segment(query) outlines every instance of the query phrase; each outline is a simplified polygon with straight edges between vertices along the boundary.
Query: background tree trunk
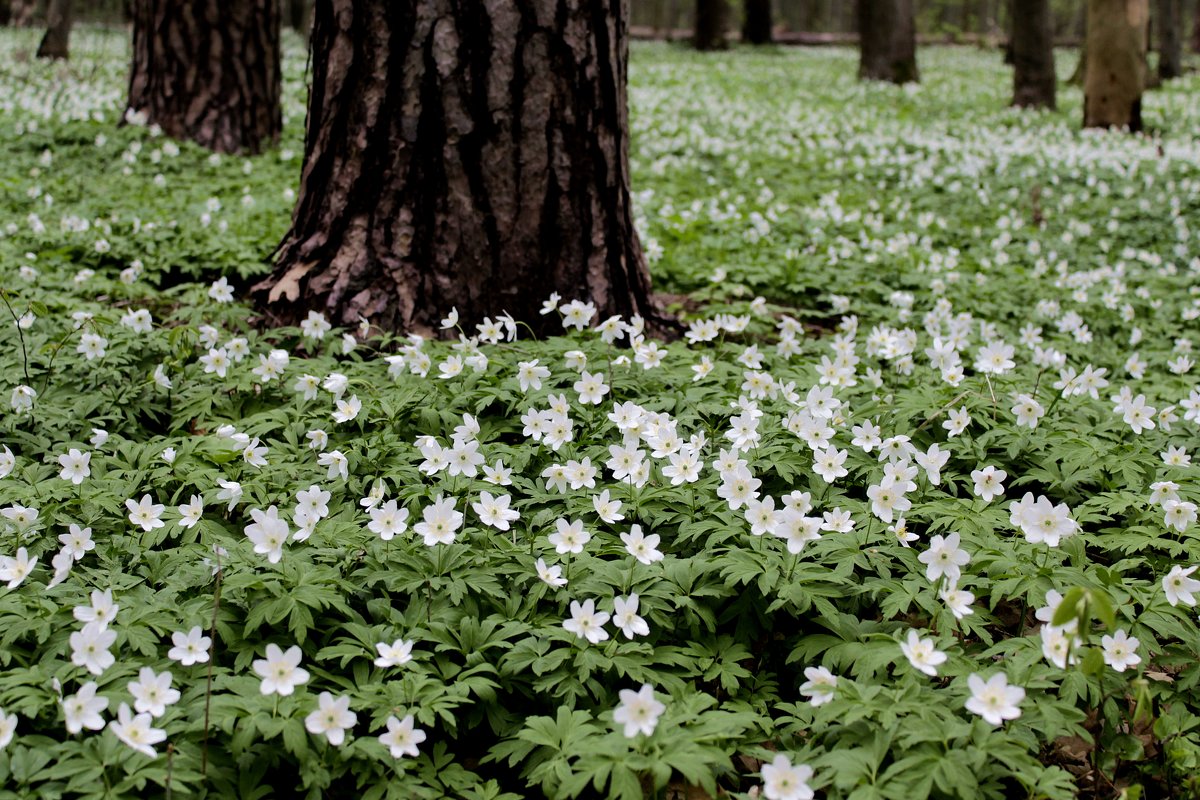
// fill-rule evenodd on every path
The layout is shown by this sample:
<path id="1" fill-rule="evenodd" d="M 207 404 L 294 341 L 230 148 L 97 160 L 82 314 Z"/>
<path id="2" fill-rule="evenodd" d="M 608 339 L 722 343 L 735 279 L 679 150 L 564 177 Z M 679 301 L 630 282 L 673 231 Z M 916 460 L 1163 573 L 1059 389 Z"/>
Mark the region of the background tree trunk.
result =
<path id="1" fill-rule="evenodd" d="M 136 0 L 134 5 L 133 56 L 127 111 L 145 115 L 147 124 L 157 124 L 170 136 L 192 140 L 214 151 L 255 153 L 277 140 L 281 129 L 280 11 L 277 0 L 239 0 L 235 3 L 209 0 L 181 3 L 170 0 Z"/>
<path id="2" fill-rule="evenodd" d="M 32 20 L 36 4 L 35 0 L 11 0 L 9 18 L 9 26 L 20 28 L 28 27 L 32 24 Z"/>
<path id="3" fill-rule="evenodd" d="M 728 0 L 696 0 L 694 20 L 693 44 L 696 49 L 702 51 L 722 50 L 728 48 L 727 32 L 729 16 Z"/>
<path id="4" fill-rule="evenodd" d="M 769 44 L 773 40 L 772 0 L 745 0 L 744 7 L 745 16 L 742 32 L 742 38 L 744 42 L 758 45 Z"/>
<path id="5" fill-rule="evenodd" d="M 857 17 L 860 40 L 860 55 L 859 78 L 864 79 L 888 81 L 900 84 L 919 80 L 915 54 L 916 45 L 914 8 L 913 0 L 857 0 Z"/>
<path id="6" fill-rule="evenodd" d="M 1157 18 L 1156 22 L 1159 54 L 1157 73 L 1159 78 L 1164 81 L 1179 77 L 1182 73 L 1182 29 L 1183 25 L 1181 0 L 1157 0 Z"/>
<path id="7" fill-rule="evenodd" d="M 69 58 L 69 40 L 72 22 L 70 0 L 49 0 L 47 12 L 47 29 L 40 43 L 36 54 L 37 58 L 65 59 Z"/>
<path id="8" fill-rule="evenodd" d="M 1084 127 L 1128 127 L 1132 133 L 1142 130 L 1141 97 L 1146 80 L 1146 65 L 1145 54 L 1149 13 L 1148 0 L 1088 0 L 1087 50 L 1088 54 L 1085 79 Z"/>
<path id="9" fill-rule="evenodd" d="M 1013 33 L 1011 43 L 1014 65 L 1014 89 L 1013 104 L 1022 107 L 1042 107 L 1052 109 L 1056 108 L 1056 78 L 1053 45 L 1053 28 L 1049 0 L 1013 0 L 1012 29 Z"/>
<path id="10" fill-rule="evenodd" d="M 557 319 L 539 316 L 541 303 L 551 292 L 595 303 L 600 316 L 641 314 L 651 322 L 658 316 L 649 299 L 649 276 L 633 221 L 630 196 L 626 92 L 628 0 L 565 4 L 555 0 L 495 0 L 480 6 L 447 0 L 322 0 L 317 3 L 312 36 L 313 77 L 308 109 L 305 160 L 292 228 L 280 246 L 274 274 L 253 289 L 278 320 L 300 320 L 309 309 L 321 310 L 337 324 L 353 324 L 364 316 L 383 329 L 429 331 L 454 306 L 466 325 L 505 311 L 526 322 L 559 330 Z"/>

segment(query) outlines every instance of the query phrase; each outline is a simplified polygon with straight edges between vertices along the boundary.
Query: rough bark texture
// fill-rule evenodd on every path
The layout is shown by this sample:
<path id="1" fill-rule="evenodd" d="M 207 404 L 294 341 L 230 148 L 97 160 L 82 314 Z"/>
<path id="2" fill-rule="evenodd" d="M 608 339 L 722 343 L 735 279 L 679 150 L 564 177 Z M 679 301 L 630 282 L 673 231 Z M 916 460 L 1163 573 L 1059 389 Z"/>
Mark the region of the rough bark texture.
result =
<path id="1" fill-rule="evenodd" d="M 649 299 L 649 276 L 634 225 L 630 200 L 626 93 L 628 1 L 486 0 L 471 5 L 451 0 L 317 0 L 312 37 L 312 89 L 309 97 L 305 162 L 291 230 L 280 246 L 274 274 L 253 289 L 271 316 L 283 322 L 301 319 L 310 308 L 326 313 L 337 324 L 352 325 L 364 316 L 383 329 L 428 331 L 454 306 L 466 325 L 505 311 L 536 326 L 548 320 L 537 313 L 549 293 L 595 302 L 600 318 L 616 314 L 659 318 Z"/>
<path id="2" fill-rule="evenodd" d="M 13 27 L 21 28 L 28 27 L 32 24 L 32 20 L 36 5 L 35 0 L 11 0 L 9 7 L 9 17 L 8 24 Z"/>
<path id="3" fill-rule="evenodd" d="M 706 51 L 721 50 L 728 47 L 727 31 L 729 18 L 728 0 L 696 0 L 694 23 L 693 45 L 697 50 Z"/>
<path id="4" fill-rule="evenodd" d="M 913 0 L 857 0 L 857 17 L 860 40 L 860 60 L 859 79 L 882 80 L 900 84 L 919 80 L 916 58 L 916 46 L 914 5 Z"/>
<path id="5" fill-rule="evenodd" d="M 65 59 L 69 58 L 69 40 L 72 22 L 70 0 L 50 0 L 47 11 L 47 29 L 40 43 L 36 54 L 37 58 Z"/>
<path id="6" fill-rule="evenodd" d="M 758 45 L 771 43 L 773 36 L 772 4 L 771 0 L 745 0 L 744 7 L 744 19 L 742 33 L 742 38 L 745 42 Z"/>
<path id="7" fill-rule="evenodd" d="M 1157 18 L 1154 24 L 1157 30 L 1158 48 L 1159 57 L 1157 73 L 1160 80 L 1169 80 L 1179 77 L 1182 73 L 1182 28 L 1183 24 L 1181 0 L 1157 0 Z"/>
<path id="8" fill-rule="evenodd" d="M 1132 133 L 1142 130 L 1141 97 L 1146 81 L 1146 61 L 1145 54 L 1149 13 L 1148 0 L 1089 0 L 1087 38 L 1088 55 L 1085 74 L 1084 127 L 1128 127 Z"/>
<path id="9" fill-rule="evenodd" d="M 1056 77 L 1054 61 L 1052 17 L 1049 0 L 1013 0 L 1013 33 L 1011 42 L 1014 70 L 1014 89 L 1013 104 L 1022 107 L 1041 107 L 1054 109 L 1056 105 Z"/>
<path id="10" fill-rule="evenodd" d="M 133 55 L 127 111 L 144 114 L 148 124 L 157 124 L 170 136 L 192 140 L 214 151 L 255 153 L 277 140 L 281 127 L 280 9 L 277 0 L 197 0 L 185 3 L 174 0 L 134 0 Z"/>

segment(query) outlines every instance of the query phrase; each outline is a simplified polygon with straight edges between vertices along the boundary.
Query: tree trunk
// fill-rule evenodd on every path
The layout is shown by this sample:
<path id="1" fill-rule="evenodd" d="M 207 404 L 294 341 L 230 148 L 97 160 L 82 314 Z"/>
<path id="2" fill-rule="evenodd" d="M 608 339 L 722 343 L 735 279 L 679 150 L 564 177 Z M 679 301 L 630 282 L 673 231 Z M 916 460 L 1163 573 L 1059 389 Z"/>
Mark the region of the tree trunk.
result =
<path id="1" fill-rule="evenodd" d="M 857 0 L 857 16 L 860 39 L 860 56 L 859 79 L 866 79 L 887 81 L 900 84 L 919 80 L 915 54 L 915 25 L 913 0 Z"/>
<path id="2" fill-rule="evenodd" d="M 36 0 L 11 0 L 9 11 L 9 25 L 18 28 L 23 28 L 31 26 L 36 4 Z"/>
<path id="3" fill-rule="evenodd" d="M 742 33 L 743 42 L 759 45 L 771 43 L 773 38 L 772 5 L 772 0 L 745 0 L 744 7 L 745 16 Z"/>
<path id="4" fill-rule="evenodd" d="M 649 276 L 634 224 L 630 195 L 626 85 L 628 54 L 628 0 L 563 3 L 558 0 L 492 0 L 479 6 L 447 0 L 319 0 L 312 32 L 313 75 L 307 116 L 306 155 L 292 228 L 282 243 L 273 275 L 253 288 L 272 316 L 281 321 L 301 320 L 310 308 L 327 314 L 335 324 L 351 325 L 366 317 L 382 329 L 430 331 L 454 307 L 465 325 L 506 311 L 537 328 L 549 324 L 538 309 L 551 292 L 594 303 L 600 317 L 641 315 L 652 323 L 661 318 L 649 299 Z"/>
<path id="5" fill-rule="evenodd" d="M 1056 77 L 1054 61 L 1052 20 L 1049 0 L 1013 0 L 1012 31 L 1011 43 L 1014 65 L 1014 86 L 1013 105 L 1021 107 L 1036 107 L 1054 109 L 1056 105 Z"/>
<path id="6" fill-rule="evenodd" d="M 1192 48 L 1193 52 L 1200 52 L 1200 0 L 1198 0 L 1195 10 L 1192 35 Z"/>
<path id="7" fill-rule="evenodd" d="M 280 9 L 277 0 L 240 0 L 234 3 L 212 0 L 181 3 L 170 0 L 136 0 L 134 5 L 133 54 L 126 119 L 142 117 L 147 124 L 158 124 L 169 136 L 192 140 L 213 151 L 256 153 L 277 140 L 281 129 Z"/>
<path id="8" fill-rule="evenodd" d="M 286 0 L 286 6 L 287 24 L 307 41 L 312 21 L 312 0 Z"/>
<path id="9" fill-rule="evenodd" d="M 1141 97 L 1146 80 L 1146 65 L 1145 54 L 1149 13 L 1148 0 L 1089 0 L 1086 44 L 1088 53 L 1085 78 L 1084 127 L 1128 127 L 1132 133 L 1142 130 Z"/>
<path id="10" fill-rule="evenodd" d="M 40 43 L 36 54 L 37 58 L 64 59 L 69 58 L 69 40 L 72 22 L 70 0 L 49 0 L 47 12 L 47 29 Z"/>
<path id="11" fill-rule="evenodd" d="M 729 14 L 728 0 L 696 0 L 694 20 L 694 29 L 693 44 L 696 49 L 702 51 L 724 50 L 728 47 L 727 33 Z"/>
<path id="12" fill-rule="evenodd" d="M 1179 77 L 1182 73 L 1182 10 L 1180 0 L 1157 0 L 1157 19 L 1155 24 L 1157 28 L 1159 60 L 1157 73 L 1159 78 L 1164 81 Z"/>

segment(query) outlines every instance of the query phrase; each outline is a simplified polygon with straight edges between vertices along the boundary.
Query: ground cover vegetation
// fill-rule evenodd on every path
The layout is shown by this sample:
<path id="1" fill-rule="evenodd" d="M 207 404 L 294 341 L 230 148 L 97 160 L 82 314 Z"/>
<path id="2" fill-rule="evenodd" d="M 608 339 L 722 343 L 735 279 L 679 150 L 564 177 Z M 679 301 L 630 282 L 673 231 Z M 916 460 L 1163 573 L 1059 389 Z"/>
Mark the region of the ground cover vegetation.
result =
<path id="1" fill-rule="evenodd" d="M 1078 131 L 1079 92 L 1063 89 L 1058 113 L 1007 110 L 1011 76 L 994 51 L 922 50 L 920 86 L 859 85 L 850 50 L 735 52 L 705 58 L 664 46 L 635 46 L 630 77 L 638 219 L 656 283 L 689 325 L 680 342 L 644 340 L 636 320 L 602 320 L 572 297 L 545 298 L 565 334 L 537 340 L 510 317 L 461 332 L 449 308 L 442 341 L 332 328 L 316 314 L 296 328 L 263 328 L 241 297 L 286 229 L 302 151 L 304 52 L 295 40 L 286 47 L 283 143 L 257 158 L 217 157 L 134 124 L 118 128 L 128 55 L 122 36 L 78 30 L 70 66 L 24 63 L 34 33 L 0 33 L 0 275 L 4 304 L 0 446 L 0 795 L 24 797 L 232 796 L 523 797 L 764 796 L 768 798 L 1196 796 L 1200 757 L 1196 444 L 1200 405 L 1194 362 L 1199 305 L 1197 78 L 1188 76 L 1144 98 L 1145 136 Z"/>

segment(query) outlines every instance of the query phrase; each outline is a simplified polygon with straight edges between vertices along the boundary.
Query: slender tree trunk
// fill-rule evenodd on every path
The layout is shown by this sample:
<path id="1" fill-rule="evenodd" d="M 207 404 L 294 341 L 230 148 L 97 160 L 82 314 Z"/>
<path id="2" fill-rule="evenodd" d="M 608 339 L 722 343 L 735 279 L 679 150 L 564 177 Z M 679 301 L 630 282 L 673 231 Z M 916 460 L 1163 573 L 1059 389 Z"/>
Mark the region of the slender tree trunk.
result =
<path id="1" fill-rule="evenodd" d="M 696 0 L 694 19 L 694 29 L 693 44 L 697 50 L 706 51 L 721 50 L 728 47 L 727 32 L 729 16 L 728 0 Z"/>
<path id="2" fill-rule="evenodd" d="M 289 26 L 302 35 L 307 36 L 308 8 L 309 3 L 305 0 L 286 0 L 287 21 Z"/>
<path id="3" fill-rule="evenodd" d="M 1183 25 L 1181 0 L 1157 0 L 1157 20 L 1155 24 L 1157 28 L 1159 57 L 1157 73 L 1159 78 L 1164 81 L 1179 77 L 1182 73 L 1182 29 Z"/>
<path id="4" fill-rule="evenodd" d="M 69 58 L 69 40 L 72 22 L 70 0 L 49 0 L 47 12 L 47 29 L 40 43 L 36 54 L 37 58 L 64 59 Z"/>
<path id="5" fill-rule="evenodd" d="M 5 26 L 9 25 L 11 14 L 11 6 L 1 0 L 0 1 L 0 26 Z"/>
<path id="6" fill-rule="evenodd" d="M 214 151 L 256 153 L 277 140 L 281 129 L 280 13 L 277 0 L 199 0 L 183 3 L 167 0 L 136 0 L 134 7 L 133 54 L 126 120 L 140 118 L 148 124 L 158 124 L 169 136 L 192 140 Z"/>
<path id="7" fill-rule="evenodd" d="M 772 0 L 745 0 L 744 7 L 745 16 L 742 33 L 743 42 L 759 45 L 771 43 L 773 38 Z"/>
<path id="8" fill-rule="evenodd" d="M 281 244 L 274 274 L 253 289 L 274 318 L 294 322 L 312 308 L 347 326 L 366 318 L 383 329 L 430 331 L 454 307 L 465 325 L 505 311 L 536 326 L 549 324 L 538 310 L 550 292 L 594 303 L 600 317 L 640 314 L 653 324 L 660 316 L 649 300 L 649 276 L 634 224 L 630 195 L 626 91 L 628 0 L 563 3 L 558 0 L 494 0 L 478 6 L 449 0 L 319 0 L 312 30 L 312 89 L 309 96 L 305 160 L 292 228 Z"/>
<path id="9" fill-rule="evenodd" d="M 857 0 L 857 16 L 860 39 L 860 60 L 859 79 L 881 80 L 900 84 L 919 80 L 915 52 L 915 24 L 913 0 Z"/>
<path id="10" fill-rule="evenodd" d="M 1013 13 L 1012 17 L 1013 33 L 1011 42 L 1014 64 L 1014 86 L 1013 105 L 1024 107 L 1042 107 L 1052 109 L 1056 108 L 1056 78 L 1053 45 L 1053 28 L 1049 0 L 1013 0 Z"/>
<path id="11" fill-rule="evenodd" d="M 35 0 L 11 0 L 9 18 L 9 25 L 18 28 L 23 28 L 31 26 L 36 4 Z"/>
<path id="12" fill-rule="evenodd" d="M 1200 0 L 1198 0 L 1194 12 L 1192 38 L 1192 48 L 1193 52 L 1200 52 Z"/>
<path id="13" fill-rule="evenodd" d="M 1088 55 L 1085 78 L 1084 127 L 1128 127 L 1132 133 L 1142 130 L 1141 97 L 1146 81 L 1146 63 L 1145 54 L 1149 13 L 1148 0 L 1089 0 L 1088 11 L 1087 44 Z"/>

